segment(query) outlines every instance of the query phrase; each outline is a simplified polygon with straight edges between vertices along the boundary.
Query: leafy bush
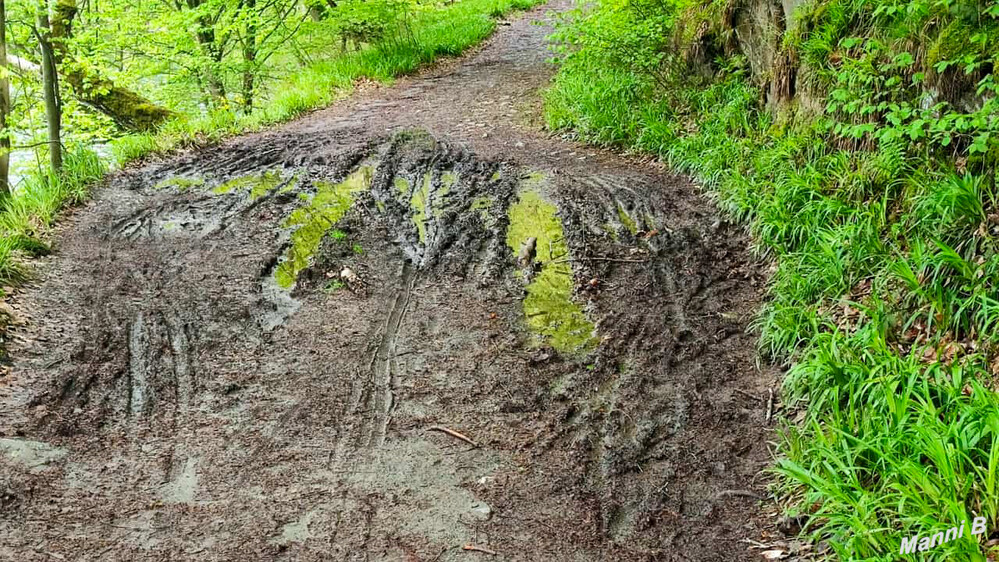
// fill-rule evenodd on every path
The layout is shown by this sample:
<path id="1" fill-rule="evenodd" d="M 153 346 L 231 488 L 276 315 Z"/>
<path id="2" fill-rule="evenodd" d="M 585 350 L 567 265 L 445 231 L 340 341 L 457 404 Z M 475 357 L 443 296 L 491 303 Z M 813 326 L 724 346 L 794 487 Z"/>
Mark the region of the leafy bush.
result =
<path id="1" fill-rule="evenodd" d="M 352 41 L 356 49 L 365 43 L 373 43 L 384 40 L 390 31 L 396 31 L 400 20 L 404 17 L 407 6 L 406 2 L 402 0 L 346 0 L 338 3 L 332 14 L 333 31 L 342 39 L 344 49 L 348 41 Z"/>

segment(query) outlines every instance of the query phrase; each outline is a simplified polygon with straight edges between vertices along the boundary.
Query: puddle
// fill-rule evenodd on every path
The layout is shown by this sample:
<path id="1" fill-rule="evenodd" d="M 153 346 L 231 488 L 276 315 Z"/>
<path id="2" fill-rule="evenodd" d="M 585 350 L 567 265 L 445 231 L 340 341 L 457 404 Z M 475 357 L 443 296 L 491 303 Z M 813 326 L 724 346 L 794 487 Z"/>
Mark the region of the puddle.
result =
<path id="1" fill-rule="evenodd" d="M 182 468 L 173 480 L 163 486 L 160 493 L 163 500 L 168 503 L 191 503 L 194 501 L 198 487 L 197 458 L 187 458 Z"/>
<path id="2" fill-rule="evenodd" d="M 301 303 L 290 295 L 286 288 L 278 284 L 275 271 L 275 275 L 265 275 L 261 281 L 261 291 L 263 299 L 272 305 L 269 307 L 265 306 L 257 308 L 255 314 L 257 322 L 265 332 L 269 332 L 282 324 L 301 307 Z"/>
<path id="3" fill-rule="evenodd" d="M 412 220 L 417 229 L 420 242 L 426 244 L 427 232 L 426 223 L 427 215 L 427 211 L 430 201 L 431 175 L 428 171 L 424 176 L 419 188 L 414 190 L 410 203 L 413 210 Z"/>
<path id="4" fill-rule="evenodd" d="M 293 286 L 299 274 L 308 267 L 323 238 L 345 214 L 353 202 L 355 193 L 369 189 L 375 168 L 370 165 L 363 165 L 340 183 L 316 182 L 315 186 L 317 191 L 311 198 L 306 205 L 295 210 L 284 222 L 282 227 L 295 229 L 291 236 L 291 243 L 274 272 L 274 278 L 278 286 L 286 290 Z"/>
<path id="5" fill-rule="evenodd" d="M 281 545 L 287 545 L 291 543 L 302 543 L 313 536 L 312 532 L 310 531 L 309 526 L 316 515 L 316 511 L 309 511 L 304 514 L 298 519 L 282 526 L 281 531 L 281 537 L 271 542 Z"/>
<path id="6" fill-rule="evenodd" d="M 280 172 L 276 171 L 269 171 L 258 174 L 254 174 L 238 177 L 228 181 L 218 186 L 211 191 L 216 194 L 226 194 L 236 191 L 249 190 L 251 200 L 256 200 L 266 195 L 282 184 L 285 180 Z M 283 190 L 289 189 L 293 186 L 294 182 L 290 182 Z"/>
<path id="7" fill-rule="evenodd" d="M 541 269 L 530 279 L 523 305 L 526 321 L 530 330 L 557 350 L 564 352 L 586 352 L 593 349 L 597 343 L 593 325 L 586 317 L 581 306 L 572 301 L 573 285 L 573 275 L 561 222 L 557 215 L 557 208 L 542 197 L 536 188 L 544 177 L 534 174 L 525 183 L 528 188 L 521 192 L 517 201 L 507 210 L 510 222 L 507 232 L 507 243 L 516 258 L 519 253 L 523 243 L 532 237 L 536 238 L 536 262 L 541 263 Z"/>
<path id="8" fill-rule="evenodd" d="M 17 439 L 0 438 L 0 456 L 33 472 L 43 470 L 45 466 L 61 459 L 67 454 L 67 450 L 41 442 Z"/>

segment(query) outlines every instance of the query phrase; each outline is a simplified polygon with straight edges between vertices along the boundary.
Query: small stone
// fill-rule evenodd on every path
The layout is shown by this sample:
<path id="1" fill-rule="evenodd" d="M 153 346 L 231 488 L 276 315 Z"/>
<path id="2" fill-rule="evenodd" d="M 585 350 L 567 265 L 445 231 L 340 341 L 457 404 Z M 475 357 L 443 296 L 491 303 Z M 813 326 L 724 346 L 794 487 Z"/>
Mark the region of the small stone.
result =
<path id="1" fill-rule="evenodd" d="M 492 511 L 489 505 L 483 502 L 478 502 L 472 506 L 470 511 L 472 515 L 478 519 L 483 521 L 488 520 L 491 516 Z"/>
<path id="2" fill-rule="evenodd" d="M 340 273 L 340 277 L 349 284 L 358 284 L 360 281 L 360 279 L 354 271 L 347 267 L 344 267 Z"/>

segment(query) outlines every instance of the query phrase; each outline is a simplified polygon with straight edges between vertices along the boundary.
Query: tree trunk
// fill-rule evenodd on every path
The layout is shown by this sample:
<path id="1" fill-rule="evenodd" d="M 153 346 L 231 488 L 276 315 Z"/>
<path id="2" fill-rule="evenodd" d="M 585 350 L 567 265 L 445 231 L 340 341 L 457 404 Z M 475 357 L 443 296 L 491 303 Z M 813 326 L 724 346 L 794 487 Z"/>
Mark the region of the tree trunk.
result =
<path id="1" fill-rule="evenodd" d="M 216 105 L 226 97 L 226 90 L 225 85 L 218 72 L 223 54 L 221 49 L 216 49 L 215 41 L 213 32 L 197 32 L 198 41 L 206 55 L 211 62 L 211 66 L 202 69 L 201 74 L 202 82 L 205 86 L 207 95 L 212 105 Z"/>
<path id="2" fill-rule="evenodd" d="M 57 0 L 51 23 L 51 34 L 55 65 L 63 67 L 65 79 L 80 101 L 109 116 L 123 129 L 144 131 L 152 129 L 164 121 L 174 116 L 173 112 L 152 102 L 144 97 L 127 89 L 117 86 L 111 81 L 91 71 L 74 64 L 68 51 L 67 42 L 72 36 L 72 22 L 78 11 L 76 0 Z"/>
<path id="3" fill-rule="evenodd" d="M 210 103 L 215 105 L 226 97 L 225 85 L 217 70 L 224 56 L 224 49 L 222 45 L 217 44 L 217 39 L 213 23 L 208 16 L 200 16 L 197 21 L 197 28 L 195 32 L 195 38 L 205 55 L 211 63 L 210 67 L 200 69 L 200 78 Z M 193 11 L 198 9 L 201 5 L 203 0 L 186 0 L 187 8 Z"/>
<path id="4" fill-rule="evenodd" d="M 9 163 L 11 142 L 7 123 L 10 110 L 9 81 L 7 76 L 6 29 L 6 17 L 5 0 L 0 0 L 0 196 L 10 193 L 9 178 Z"/>
<path id="5" fill-rule="evenodd" d="M 252 111 L 255 82 L 256 62 L 258 48 L 257 43 L 256 0 L 243 0 L 243 6 L 246 11 L 247 21 L 245 37 L 243 39 L 243 53 L 244 65 L 242 81 L 243 111 L 248 114 Z"/>
<path id="6" fill-rule="evenodd" d="M 58 79 L 48 13 L 48 6 L 44 1 L 40 6 L 37 18 L 38 35 L 42 56 L 41 64 L 43 77 L 43 89 L 45 108 L 48 127 L 48 140 L 52 172 L 58 173 L 62 168 L 61 117 L 61 109 L 58 94 Z"/>

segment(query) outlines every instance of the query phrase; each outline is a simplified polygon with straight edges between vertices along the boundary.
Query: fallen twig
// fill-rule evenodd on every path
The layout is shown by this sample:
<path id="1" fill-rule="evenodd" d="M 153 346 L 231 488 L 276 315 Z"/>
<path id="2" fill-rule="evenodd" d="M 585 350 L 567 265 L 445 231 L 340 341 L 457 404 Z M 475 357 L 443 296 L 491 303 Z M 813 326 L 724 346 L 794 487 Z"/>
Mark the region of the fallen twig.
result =
<path id="1" fill-rule="evenodd" d="M 736 387 L 733 391 L 745 397 L 755 400 L 759 401 L 763 401 L 762 397 L 759 396 L 746 391 Z"/>
<path id="2" fill-rule="evenodd" d="M 468 551 L 472 551 L 479 552 L 494 556 L 498 554 L 498 553 L 489 549 L 482 547 L 476 546 L 472 544 L 467 544 L 463 546 L 463 550 Z"/>
<path id="3" fill-rule="evenodd" d="M 771 545 L 767 545 L 758 541 L 748 538 L 744 538 L 739 541 L 744 543 L 749 544 L 754 548 L 760 549 L 763 548 L 770 548 Z"/>
<path id="4" fill-rule="evenodd" d="M 466 442 L 472 445 L 473 447 L 478 448 L 479 446 L 475 441 L 468 437 L 463 434 L 443 426 L 437 425 L 427 427 L 427 431 L 439 431 L 456 438 Z"/>
<path id="5" fill-rule="evenodd" d="M 768 391 L 768 395 L 766 415 L 766 424 L 770 424 L 772 418 L 774 402 L 774 393 L 772 387 Z"/>

